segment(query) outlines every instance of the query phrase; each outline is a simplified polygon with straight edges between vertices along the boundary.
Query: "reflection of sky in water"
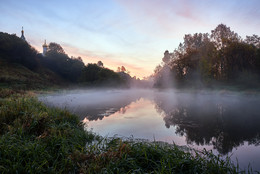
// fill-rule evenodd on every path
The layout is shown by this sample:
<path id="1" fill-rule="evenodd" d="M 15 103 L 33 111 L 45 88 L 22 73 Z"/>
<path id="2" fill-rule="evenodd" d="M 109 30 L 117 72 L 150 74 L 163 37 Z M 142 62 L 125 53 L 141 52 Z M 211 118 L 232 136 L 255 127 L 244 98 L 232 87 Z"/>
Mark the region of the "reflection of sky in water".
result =
<path id="1" fill-rule="evenodd" d="M 137 101 L 132 103 L 126 107 L 122 108 L 117 112 L 113 114 L 108 117 L 106 117 L 101 120 L 94 121 L 90 121 L 87 125 L 89 129 L 93 128 L 93 131 L 98 133 L 103 136 L 114 136 L 116 133 L 120 136 L 124 136 L 128 137 L 133 135 L 135 138 L 139 138 L 153 140 L 154 138 L 159 141 L 175 142 L 177 144 L 185 144 L 185 137 L 180 137 L 174 134 L 174 127 L 170 127 L 168 130 L 165 126 L 165 123 L 162 118 L 157 112 L 154 107 L 152 101 L 141 98 L 141 99 Z"/>
<path id="2" fill-rule="evenodd" d="M 86 118 L 87 128 L 89 129 L 93 129 L 93 131 L 98 133 L 103 136 L 107 136 L 110 137 L 116 135 L 126 137 L 134 136 L 132 137 L 136 138 L 154 140 L 161 141 L 165 141 L 171 143 L 173 142 L 178 145 L 187 145 L 185 136 L 177 135 L 175 133 L 175 126 L 171 126 L 168 128 L 166 128 L 165 123 L 163 119 L 165 113 L 158 113 L 153 102 L 142 97 L 139 101 L 133 102 L 127 106 L 122 108 L 118 111 L 112 114 L 108 117 L 106 117 L 101 120 L 93 121 L 88 121 Z M 254 168 L 259 170 L 259 162 L 260 151 L 259 146 L 249 145 L 246 141 L 245 144 L 236 148 L 233 148 L 232 152 L 230 152 L 226 155 L 231 155 L 231 159 L 235 162 L 238 160 L 241 168 L 246 168 L 249 162 Z M 194 143 L 192 143 L 187 146 L 197 149 L 202 150 L 202 149 L 213 150 L 214 153 L 217 154 L 217 150 L 213 148 L 212 144 L 204 145 L 199 146 Z"/>
<path id="3" fill-rule="evenodd" d="M 86 123 L 87 129 L 99 134 L 99 135 L 104 136 L 112 137 L 115 135 L 121 137 L 128 137 L 132 136 L 138 139 L 147 139 L 151 141 L 155 140 L 158 141 L 162 141 L 170 143 L 174 143 L 178 145 L 182 146 L 187 144 L 185 136 L 186 135 L 182 136 L 175 134 L 175 126 L 173 126 L 166 128 L 164 119 L 163 121 L 164 114 L 163 112 L 159 113 L 155 108 L 154 102 L 148 99 L 141 98 L 137 101 L 131 103 L 127 106 L 120 108 L 120 110 L 114 113 L 107 117 L 104 117 L 102 120 L 90 121 L 86 118 L 82 121 Z M 193 142 L 192 144 L 187 145 L 193 148 L 202 150 L 204 148 L 208 150 L 212 149 L 211 145 L 196 146 Z"/>
<path id="4" fill-rule="evenodd" d="M 228 155 L 231 156 L 232 161 L 236 162 L 238 160 L 240 167 L 247 169 L 248 164 L 250 161 L 250 166 L 254 167 L 252 168 L 259 171 L 260 171 L 260 147 L 258 146 L 252 145 L 248 145 L 247 141 L 246 143 L 245 141 L 244 145 L 238 147 L 233 149 Z"/>
<path id="5" fill-rule="evenodd" d="M 202 150 L 204 148 L 208 150 L 212 150 L 216 154 L 222 151 L 223 154 L 228 154 L 235 163 L 237 157 L 241 168 L 246 168 L 249 162 L 254 169 L 260 170 L 260 150 L 258 145 L 260 141 L 259 135 L 260 131 L 259 104 L 259 96 L 248 95 L 238 95 L 233 93 L 225 94 L 220 94 L 209 92 L 196 93 L 186 92 L 186 93 L 170 91 L 136 90 L 122 90 L 88 91 L 74 92 L 40 97 L 40 100 L 51 106 L 55 106 L 65 108 L 78 115 L 87 125 L 87 129 L 91 129 L 100 135 L 110 137 L 117 135 L 120 137 L 128 137 L 132 136 L 138 139 L 145 139 L 161 141 L 165 141 L 170 143 L 174 142 L 178 145 L 187 145 L 193 148 Z"/>

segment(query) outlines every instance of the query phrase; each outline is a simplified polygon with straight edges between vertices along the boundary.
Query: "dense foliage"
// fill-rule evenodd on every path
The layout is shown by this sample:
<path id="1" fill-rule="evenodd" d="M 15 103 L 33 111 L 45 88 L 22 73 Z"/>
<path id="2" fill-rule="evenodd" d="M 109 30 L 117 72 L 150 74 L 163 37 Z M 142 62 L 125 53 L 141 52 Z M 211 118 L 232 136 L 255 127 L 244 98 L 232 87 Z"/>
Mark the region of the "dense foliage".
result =
<path id="1" fill-rule="evenodd" d="M 6 33 L 0 32 L 0 59 L 4 59 L 9 61 L 10 62 L 21 64 L 26 67 L 32 70 L 34 70 L 37 68 L 38 64 L 38 60 L 37 51 L 33 48 L 26 42 L 15 35 L 11 35 Z"/>
<path id="2" fill-rule="evenodd" d="M 46 56 L 42 57 L 41 59 L 42 65 L 51 70 L 59 75 L 64 79 L 71 82 L 77 82 L 79 79 L 81 75 L 82 71 L 84 67 L 85 66 L 80 57 L 76 58 L 71 57 L 70 59 L 69 56 L 68 56 L 60 45 L 55 43 L 50 43 L 47 51 Z"/>
<path id="3" fill-rule="evenodd" d="M 116 73 L 113 71 L 109 69 L 103 67 L 96 64 L 88 64 L 85 68 L 84 66 L 82 77 L 82 81 L 85 82 L 95 84 L 104 84 L 104 83 L 108 85 L 112 85 L 116 86 L 117 85 L 121 85 L 123 81 L 122 80 L 118 73 Z"/>
<path id="4" fill-rule="evenodd" d="M 25 41 L 14 35 L 0 32 L 0 67 L 2 67 L 0 78 L 0 82 L 5 83 L 10 86 L 14 84 L 20 88 L 24 88 L 20 86 L 26 86 L 25 88 L 37 87 L 42 86 L 43 83 L 50 85 L 56 84 L 60 85 L 65 83 L 74 84 L 95 85 L 115 86 L 122 85 L 126 86 L 128 80 L 131 80 L 131 76 L 127 79 L 123 76 L 121 72 L 116 72 L 104 67 L 103 61 L 98 61 L 97 64 L 91 64 L 85 65 L 80 57 L 69 57 L 65 52 L 61 45 L 51 42 L 48 46 L 45 56 L 39 53 Z M 22 74 L 20 75 L 16 72 L 18 71 Z M 10 68 L 3 68 L 7 66 Z M 41 85 L 37 85 L 37 84 L 41 83 Z"/>
<path id="5" fill-rule="evenodd" d="M 257 35 L 247 36 L 244 40 L 236 33 L 230 30 L 230 28 L 223 24 L 219 24 L 215 29 L 211 31 L 211 34 L 205 33 L 197 33 L 193 35 L 189 34 L 185 35 L 183 43 L 180 43 L 178 48 L 171 53 L 167 50 L 165 51 L 162 64 L 156 67 L 154 76 L 156 81 L 154 86 L 161 87 L 166 87 L 171 85 L 180 86 L 186 85 L 190 86 L 201 87 L 204 85 L 211 86 L 217 82 L 225 84 L 232 84 L 243 85 L 249 87 L 255 87 L 259 86 L 260 80 L 260 39 Z"/>

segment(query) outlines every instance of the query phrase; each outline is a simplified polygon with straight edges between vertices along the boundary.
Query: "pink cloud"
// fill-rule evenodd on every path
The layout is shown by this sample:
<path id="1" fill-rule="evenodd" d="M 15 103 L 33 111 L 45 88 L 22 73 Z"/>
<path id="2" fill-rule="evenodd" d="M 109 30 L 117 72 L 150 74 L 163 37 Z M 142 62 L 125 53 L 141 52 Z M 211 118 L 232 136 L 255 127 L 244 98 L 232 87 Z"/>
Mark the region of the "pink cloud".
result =
<path id="1" fill-rule="evenodd" d="M 197 25 L 206 25 L 201 19 L 200 15 L 202 12 L 193 1 L 189 0 L 184 0 L 178 1 L 168 0 L 162 1 L 158 0 L 140 1 L 134 0 L 128 1 L 120 0 L 116 0 L 121 6 L 128 14 L 129 18 L 131 18 L 136 22 L 135 25 L 137 29 L 142 32 L 148 34 L 152 35 L 155 37 L 173 38 L 179 35 L 183 35 L 183 31 L 187 30 L 186 31 L 185 35 L 189 30 Z"/>
<path id="2" fill-rule="evenodd" d="M 188 0 L 183 0 L 179 2 L 178 5 L 178 9 L 176 10 L 176 14 L 182 17 L 189 19 L 197 20 L 197 19 L 193 13 L 194 11 L 193 12 L 194 8 L 194 5 L 192 8 L 192 2 Z"/>

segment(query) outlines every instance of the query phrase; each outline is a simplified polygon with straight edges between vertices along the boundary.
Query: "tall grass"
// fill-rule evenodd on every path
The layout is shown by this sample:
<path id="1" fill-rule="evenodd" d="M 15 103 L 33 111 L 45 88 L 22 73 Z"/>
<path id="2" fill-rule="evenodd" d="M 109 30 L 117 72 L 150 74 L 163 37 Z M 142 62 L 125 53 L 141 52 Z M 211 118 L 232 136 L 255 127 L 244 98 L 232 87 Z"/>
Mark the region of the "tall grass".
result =
<path id="1" fill-rule="evenodd" d="M 22 98 L 13 98 L 5 99 L 0 101 L 0 173 L 74 173 L 78 171 L 77 165 L 72 161 L 71 154 L 75 151 L 83 151 L 87 142 L 92 140 L 95 136 L 90 133 L 85 131 L 83 126 L 76 116 L 61 110 L 52 108 L 48 108 L 39 102 L 34 98 L 20 97 Z"/>
<path id="2" fill-rule="evenodd" d="M 246 173 L 243 171 L 239 171 L 239 168 L 230 162 L 230 158 L 224 160 L 210 152 L 205 150 L 200 152 L 190 149 L 190 151 L 186 151 L 178 146 L 169 144 L 164 144 L 157 142 L 147 142 L 125 141 L 118 138 L 112 140 L 104 139 L 99 142 L 89 146 L 84 153 L 76 152 L 78 153 L 73 154 L 73 160 L 77 159 L 81 173 L 161 173 L 169 174 L 174 173 L 185 173 L 190 174 L 190 173 L 213 174 L 240 173 Z"/>

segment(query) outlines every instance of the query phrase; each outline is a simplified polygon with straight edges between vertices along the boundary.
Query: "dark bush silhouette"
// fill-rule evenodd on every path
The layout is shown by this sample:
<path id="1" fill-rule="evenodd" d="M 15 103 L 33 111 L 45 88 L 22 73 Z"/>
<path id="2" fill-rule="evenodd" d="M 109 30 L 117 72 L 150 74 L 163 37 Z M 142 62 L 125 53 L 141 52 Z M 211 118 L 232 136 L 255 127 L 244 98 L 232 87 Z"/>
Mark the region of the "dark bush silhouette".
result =
<path id="1" fill-rule="evenodd" d="M 101 67 L 96 64 L 89 64 L 83 69 L 83 73 L 81 79 L 82 82 L 90 83 L 95 84 L 109 84 L 115 86 L 121 85 L 122 83 L 123 82 L 118 73 L 116 73 L 113 71 L 109 69 Z"/>
<path id="2" fill-rule="evenodd" d="M 26 67 L 32 70 L 34 70 L 37 68 L 38 64 L 37 51 L 33 48 L 25 41 L 21 39 L 15 35 L 11 35 L 7 33 L 0 32 L 0 58 L 7 60 L 8 62 L 21 64 Z"/>

